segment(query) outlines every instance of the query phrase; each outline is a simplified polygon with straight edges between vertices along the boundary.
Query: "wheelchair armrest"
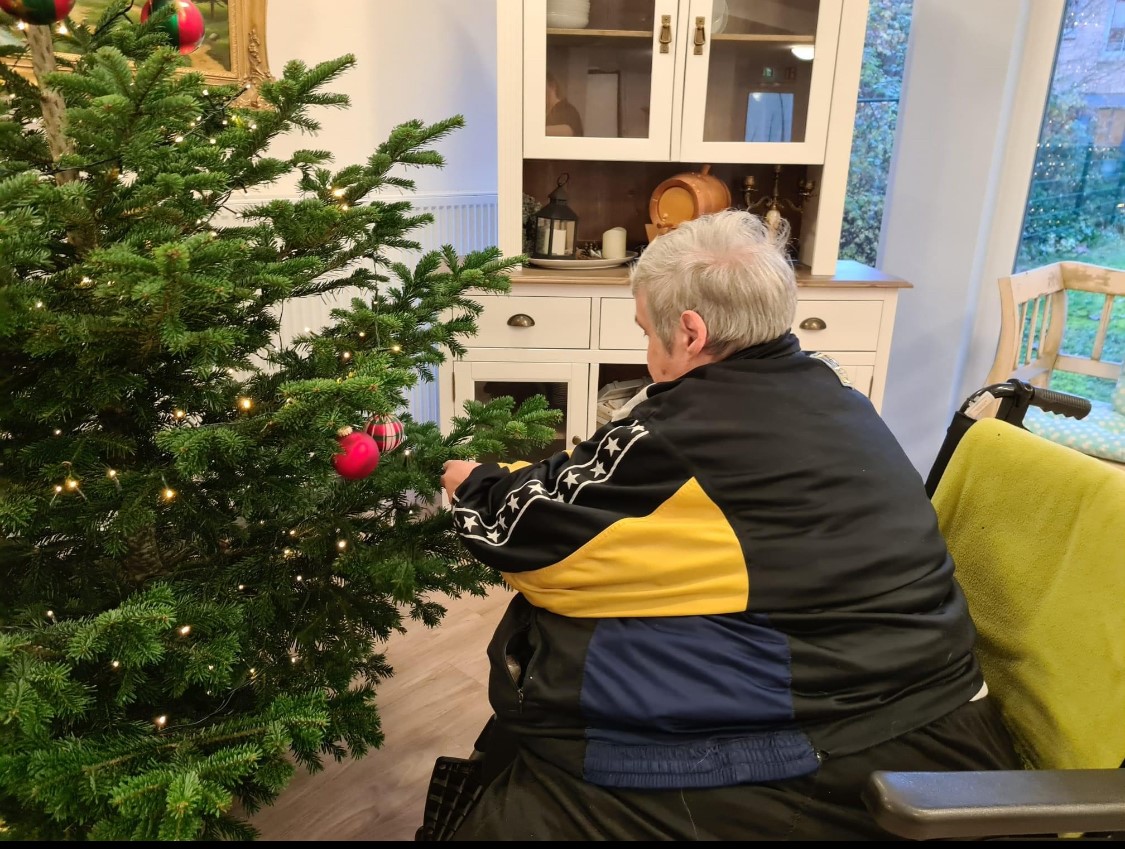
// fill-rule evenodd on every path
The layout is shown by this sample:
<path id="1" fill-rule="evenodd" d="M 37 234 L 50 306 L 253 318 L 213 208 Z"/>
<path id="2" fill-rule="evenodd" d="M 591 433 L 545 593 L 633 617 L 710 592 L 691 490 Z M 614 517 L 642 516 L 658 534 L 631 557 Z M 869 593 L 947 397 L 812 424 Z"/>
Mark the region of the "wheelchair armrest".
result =
<path id="1" fill-rule="evenodd" d="M 1119 769 L 935 772 L 873 772 L 863 792 L 863 800 L 879 826 L 895 835 L 911 839 L 938 839 L 1095 833 L 1125 830 L 1125 770 Z"/>

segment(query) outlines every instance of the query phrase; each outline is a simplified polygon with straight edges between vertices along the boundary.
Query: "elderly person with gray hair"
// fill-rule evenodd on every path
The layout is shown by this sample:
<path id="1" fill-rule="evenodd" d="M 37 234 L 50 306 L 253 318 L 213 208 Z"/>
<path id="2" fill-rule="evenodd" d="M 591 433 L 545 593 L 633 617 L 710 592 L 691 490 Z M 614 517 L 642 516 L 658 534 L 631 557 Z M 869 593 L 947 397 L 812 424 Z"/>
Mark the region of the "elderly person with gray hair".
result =
<path id="1" fill-rule="evenodd" d="M 973 653 L 975 631 L 922 481 L 872 406 L 823 358 L 804 352 L 790 330 L 797 302 L 795 277 L 779 234 L 748 212 L 728 211 L 683 224 L 652 242 L 632 271 L 637 321 L 648 337 L 648 366 L 654 382 L 585 443 L 534 465 L 448 463 L 442 482 L 453 498 L 453 520 L 467 547 L 517 591 L 489 646 L 492 720 L 484 738 L 483 794 L 457 833 L 457 839 L 815 839 L 888 837 L 863 809 L 860 791 L 872 770 L 1018 769 L 1019 763 Z"/>

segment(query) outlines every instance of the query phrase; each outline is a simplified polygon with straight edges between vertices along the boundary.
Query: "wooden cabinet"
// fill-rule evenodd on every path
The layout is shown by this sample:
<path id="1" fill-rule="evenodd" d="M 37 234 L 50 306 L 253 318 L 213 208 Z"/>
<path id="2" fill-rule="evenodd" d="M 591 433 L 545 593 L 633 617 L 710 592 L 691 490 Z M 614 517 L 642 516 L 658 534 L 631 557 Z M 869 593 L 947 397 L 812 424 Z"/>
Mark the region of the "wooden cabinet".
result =
<path id="1" fill-rule="evenodd" d="M 868 4 L 866 0 L 591 0 L 589 16 L 543 0 L 498 0 L 498 245 L 507 256 L 524 253 L 524 200 L 528 194 L 541 204 L 564 171 L 571 205 L 579 215 L 578 242 L 600 241 L 603 230 L 624 225 L 630 247 L 644 246 L 650 194 L 666 177 L 707 164 L 730 188 L 734 206 L 744 208 L 747 177 L 768 194 L 776 174 L 781 197 L 797 201 L 797 187 L 816 185 L 800 210 L 785 208 L 794 235 L 799 304 L 793 329 L 805 349 L 829 354 L 878 410 L 882 403 L 898 293 L 911 285 L 854 262 L 839 261 L 839 244 Z M 556 271 L 526 267 L 513 272 L 511 296 L 484 296 L 480 330 L 463 360 L 438 371 L 444 424 L 469 400 L 542 393 L 567 415 L 554 443 L 539 457 L 593 433 L 599 421 L 599 394 L 647 378 L 646 341 L 636 325 L 627 269 Z"/>
<path id="2" fill-rule="evenodd" d="M 801 163 L 824 163 L 836 54 L 844 0 L 644 0 L 591 3 L 590 14 L 579 19 L 553 19 L 549 0 L 532 0 L 523 4 L 523 132 L 524 156 L 549 159 Z"/>

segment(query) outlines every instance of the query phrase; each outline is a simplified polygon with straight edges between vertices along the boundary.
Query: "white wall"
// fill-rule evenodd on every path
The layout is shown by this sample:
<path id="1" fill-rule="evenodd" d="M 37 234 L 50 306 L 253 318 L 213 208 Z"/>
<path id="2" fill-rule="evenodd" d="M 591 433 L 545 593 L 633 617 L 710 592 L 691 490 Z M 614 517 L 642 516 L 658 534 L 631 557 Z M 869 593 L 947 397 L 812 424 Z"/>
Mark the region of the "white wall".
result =
<path id="1" fill-rule="evenodd" d="M 1012 271 L 1064 0 L 990 0 L 986 3 L 915 0 L 894 159 L 892 163 L 878 265 L 882 270 L 914 284 L 900 296 L 883 416 L 923 476 L 928 472 L 953 412 L 969 393 L 982 385 L 995 352 L 999 328 L 997 278 Z"/>
<path id="2" fill-rule="evenodd" d="M 296 58 L 310 65 L 347 53 L 355 54 L 358 65 L 329 88 L 348 94 L 353 101 L 350 110 L 319 109 L 322 130 L 316 138 L 300 135 L 278 140 L 272 152 L 279 156 L 302 147 L 319 147 L 334 152 L 336 167 L 364 161 L 397 123 L 416 118 L 430 123 L 460 113 L 467 123 L 438 146 L 446 161 L 445 169 L 419 169 L 412 172 L 419 193 L 496 192 L 496 12 L 494 0 L 342 0 L 314 4 L 300 0 L 268 0 L 267 46 L 271 70 L 279 76 L 286 62 Z M 274 187 L 268 194 L 286 194 L 284 187 Z"/>

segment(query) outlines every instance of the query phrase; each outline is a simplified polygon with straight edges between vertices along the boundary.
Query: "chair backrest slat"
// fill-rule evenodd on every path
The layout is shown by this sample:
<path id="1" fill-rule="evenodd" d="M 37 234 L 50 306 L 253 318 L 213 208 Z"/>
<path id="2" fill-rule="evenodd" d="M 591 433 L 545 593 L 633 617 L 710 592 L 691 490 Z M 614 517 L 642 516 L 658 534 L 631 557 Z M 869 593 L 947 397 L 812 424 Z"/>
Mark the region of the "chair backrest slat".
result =
<path id="1" fill-rule="evenodd" d="M 1090 358 L 1100 362 L 1112 313 L 1115 295 L 1106 295 L 1104 301 L 1103 307 Z"/>

